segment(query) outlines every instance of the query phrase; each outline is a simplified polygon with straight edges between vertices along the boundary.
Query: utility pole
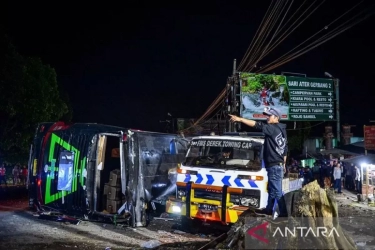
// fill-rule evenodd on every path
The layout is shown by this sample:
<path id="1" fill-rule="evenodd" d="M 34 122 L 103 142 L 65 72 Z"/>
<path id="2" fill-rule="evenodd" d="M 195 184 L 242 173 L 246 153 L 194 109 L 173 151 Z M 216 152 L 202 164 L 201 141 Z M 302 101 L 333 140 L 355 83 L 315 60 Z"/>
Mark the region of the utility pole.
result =
<path id="1" fill-rule="evenodd" d="M 236 59 L 234 59 L 233 64 L 232 81 L 232 89 L 231 87 L 232 95 L 231 106 L 232 114 L 234 111 L 235 115 L 239 115 L 237 113 L 237 97 L 238 83 L 236 80 L 236 71 L 237 73 L 236 64 Z M 236 132 L 236 124 L 233 124 L 230 132 Z"/>
<path id="2" fill-rule="evenodd" d="M 339 145 L 340 141 L 341 132 L 340 123 L 340 115 L 339 98 L 339 79 L 337 78 L 335 79 L 334 79 L 336 95 L 336 116 L 337 122 L 336 120 L 337 128 L 337 142 Z"/>
<path id="3" fill-rule="evenodd" d="M 170 115 L 172 114 L 168 112 L 167 114 L 167 118 L 166 120 L 168 124 L 169 122 L 169 131 L 170 129 L 172 133 L 175 133 L 174 123 L 174 119 L 172 115 Z"/>
<path id="4" fill-rule="evenodd" d="M 335 89 L 336 101 L 335 110 L 336 108 L 336 117 L 337 135 L 337 142 L 339 145 L 340 141 L 341 130 L 340 127 L 340 116 L 339 99 L 339 80 L 338 78 L 334 78 L 330 73 L 326 72 L 324 72 L 325 76 L 326 76 L 332 79 L 334 84 Z"/>
<path id="5" fill-rule="evenodd" d="M 232 72 L 232 76 L 228 78 L 227 84 L 226 87 L 226 114 L 233 114 L 233 113 L 236 109 L 236 89 L 235 76 L 237 71 L 236 64 L 236 59 L 234 59 L 233 64 Z M 235 125 L 229 122 L 229 121 L 228 117 L 225 117 L 227 126 L 226 127 L 225 131 L 228 132 L 234 132 L 235 130 Z"/>
<path id="6" fill-rule="evenodd" d="M 231 114 L 230 98 L 231 84 L 232 84 L 230 79 L 228 79 L 226 86 L 226 98 L 225 102 L 226 106 L 226 112 L 225 110 L 226 115 L 225 120 L 226 118 L 226 124 L 227 124 L 225 132 L 232 132 L 232 124 L 233 123 L 229 122 L 228 116 L 229 118 L 228 114 Z"/>

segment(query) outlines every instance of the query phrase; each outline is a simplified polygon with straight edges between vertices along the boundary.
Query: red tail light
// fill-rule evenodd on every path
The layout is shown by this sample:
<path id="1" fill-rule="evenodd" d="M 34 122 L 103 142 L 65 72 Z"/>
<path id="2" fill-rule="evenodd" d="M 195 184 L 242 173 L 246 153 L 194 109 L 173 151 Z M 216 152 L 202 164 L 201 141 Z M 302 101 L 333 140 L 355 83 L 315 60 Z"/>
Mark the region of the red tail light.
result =
<path id="1" fill-rule="evenodd" d="M 41 179 L 38 179 L 37 184 L 39 186 L 41 186 Z"/>
<path id="2" fill-rule="evenodd" d="M 122 140 L 125 141 L 127 141 L 127 134 L 123 134 Z"/>

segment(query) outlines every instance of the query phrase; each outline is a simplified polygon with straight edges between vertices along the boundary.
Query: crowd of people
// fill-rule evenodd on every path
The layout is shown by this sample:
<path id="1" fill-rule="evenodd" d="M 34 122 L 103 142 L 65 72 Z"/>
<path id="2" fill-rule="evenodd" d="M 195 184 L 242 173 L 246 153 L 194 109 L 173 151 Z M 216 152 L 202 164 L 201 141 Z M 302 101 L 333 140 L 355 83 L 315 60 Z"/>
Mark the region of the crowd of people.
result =
<path id="1" fill-rule="evenodd" d="M 3 163 L 0 167 L 0 186 L 4 184 L 7 186 L 9 183 L 8 184 L 8 179 L 12 179 L 11 183 L 14 185 L 26 185 L 28 170 L 26 166 L 22 166 L 19 164 L 15 164 L 14 166 Z"/>
<path id="2" fill-rule="evenodd" d="M 317 180 L 322 188 L 333 188 L 337 193 L 341 193 L 343 187 L 347 190 L 351 191 L 362 194 L 361 183 L 361 175 L 360 168 L 356 165 L 352 163 L 348 164 L 347 163 L 339 162 L 335 160 L 331 161 L 322 161 L 318 162 L 313 166 L 307 166 L 303 167 L 296 161 L 293 158 L 291 164 L 289 168 L 289 173 L 298 173 L 300 178 L 304 179 L 303 186 L 315 180 Z"/>

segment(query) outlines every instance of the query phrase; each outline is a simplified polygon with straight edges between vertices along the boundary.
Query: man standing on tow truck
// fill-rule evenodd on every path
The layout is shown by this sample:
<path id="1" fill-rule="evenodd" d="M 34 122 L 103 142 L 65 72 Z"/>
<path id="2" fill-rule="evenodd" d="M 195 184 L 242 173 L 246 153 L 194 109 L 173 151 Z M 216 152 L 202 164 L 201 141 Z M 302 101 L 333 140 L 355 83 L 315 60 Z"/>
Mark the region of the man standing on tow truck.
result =
<path id="1" fill-rule="evenodd" d="M 264 145 L 263 157 L 268 177 L 268 203 L 266 208 L 263 212 L 269 215 L 273 214 L 275 201 L 277 202 L 279 209 L 280 217 L 286 217 L 287 215 L 286 206 L 282 190 L 282 182 L 284 174 L 286 171 L 286 157 L 288 149 L 287 142 L 286 125 L 279 123 L 280 118 L 280 114 L 275 108 L 265 107 L 263 114 L 267 116 L 267 123 L 259 122 L 243 118 L 234 115 L 230 115 L 230 122 L 240 122 L 263 132 L 265 136 Z"/>

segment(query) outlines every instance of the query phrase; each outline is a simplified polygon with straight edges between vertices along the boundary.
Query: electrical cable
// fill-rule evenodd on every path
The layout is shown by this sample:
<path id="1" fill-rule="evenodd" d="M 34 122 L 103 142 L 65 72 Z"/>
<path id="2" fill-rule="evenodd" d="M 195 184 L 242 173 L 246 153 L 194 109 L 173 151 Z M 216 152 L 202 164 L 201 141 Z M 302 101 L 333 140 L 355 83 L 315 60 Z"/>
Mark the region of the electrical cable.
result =
<path id="1" fill-rule="evenodd" d="M 276 4 L 275 4 L 266 16 L 266 20 L 260 28 L 260 31 L 257 37 L 256 38 L 255 42 L 253 45 L 252 49 L 249 53 L 250 59 L 247 60 L 247 63 L 245 67 L 247 67 L 247 65 L 251 64 L 252 58 L 253 58 L 253 54 L 252 51 L 256 51 L 259 46 L 259 38 L 261 41 L 264 35 L 263 34 L 265 31 L 271 18 L 272 18 L 272 14 L 274 10 Z M 270 7 L 268 8 L 271 8 L 273 1 L 272 0 Z"/>
<path id="2" fill-rule="evenodd" d="M 260 25 L 259 25 L 257 30 L 245 54 L 238 67 L 240 69 L 242 66 L 246 61 L 248 57 L 251 53 L 254 43 L 256 43 L 258 36 L 259 38 L 258 34 L 261 29 L 262 26 L 263 28 L 264 22 L 271 8 L 273 1 L 274 0 L 272 0 L 262 20 Z"/>
<path id="3" fill-rule="evenodd" d="M 283 29 L 284 31 L 284 29 L 287 25 L 293 18 L 298 12 L 307 1 L 308 0 L 305 0 L 292 15 L 288 20 L 276 34 L 276 37 Z"/>
<path id="4" fill-rule="evenodd" d="M 267 49 L 269 45 L 275 37 L 275 34 L 279 28 L 281 24 L 281 21 L 277 28 L 274 32 L 274 34 L 268 42 L 264 49 L 262 48 L 256 53 L 254 55 L 254 60 L 255 60 L 252 64 L 252 66 L 246 71 L 249 71 L 250 72 L 256 65 L 260 60 L 260 59 Z M 274 29 L 274 28 L 283 12 L 286 6 L 287 6 L 288 0 L 287 0 L 285 5 L 281 4 L 280 4 L 279 8 L 281 8 L 281 10 L 278 10 L 278 13 L 275 19 L 272 23 L 270 28 L 267 33 L 265 39 L 262 44 L 262 46 L 265 41 L 266 43 L 267 38 Z M 284 17 L 283 20 L 285 18 L 285 14 L 284 13 Z"/>
<path id="5" fill-rule="evenodd" d="M 292 27 L 300 18 L 304 16 L 304 15 L 314 4 L 317 0 L 315 0 L 301 15 L 282 35 L 278 38 L 275 42 L 265 53 L 261 59 L 262 59 L 275 49 L 278 45 L 284 41 L 289 36 L 301 25 L 325 2 L 325 0 L 321 1 L 319 5 L 314 9 L 300 22 L 288 33 L 287 33 Z M 265 67 L 264 65 L 263 68 Z"/>
<path id="6" fill-rule="evenodd" d="M 278 62 L 276 61 L 280 61 L 284 59 L 286 59 L 284 58 L 288 56 L 287 55 L 304 44 L 323 31 L 327 29 L 325 28 L 328 27 L 336 22 L 344 16 L 355 8 L 364 1 L 362 0 L 361 2 L 357 4 L 340 16 L 334 20 L 330 23 L 326 25 L 320 30 L 313 35 L 308 38 L 303 42 L 301 43 L 297 46 L 293 48 L 293 49 L 286 53 L 282 56 L 275 60 L 273 62 L 266 65 L 261 68 L 266 68 L 270 65 L 271 65 Z M 259 72 L 261 70 L 260 68 Z M 359 15 L 358 13 L 357 16 Z"/>
<path id="7" fill-rule="evenodd" d="M 281 1 L 278 1 L 275 5 L 269 18 L 264 30 L 265 34 L 261 37 L 259 44 L 260 43 L 257 48 L 253 53 L 250 59 L 248 64 L 246 65 L 247 67 L 243 70 L 248 71 L 250 71 L 251 65 L 254 65 L 253 61 L 256 60 L 258 54 L 262 51 L 262 47 L 272 29 L 277 21 L 277 17 L 276 19 L 275 17 L 279 11 L 279 9 L 281 5 Z"/>
<path id="8" fill-rule="evenodd" d="M 282 61 L 270 66 L 266 68 L 262 68 L 259 72 L 262 73 L 266 72 L 282 65 L 306 53 L 320 45 L 335 37 L 348 29 L 365 20 L 375 13 L 375 12 L 371 12 L 373 13 L 368 14 L 362 18 L 355 22 L 343 28 L 339 31 L 336 32 L 337 29 L 342 26 L 346 23 L 350 21 L 350 20 L 341 25 L 326 35 L 314 42 L 302 49 L 298 51 L 286 58 Z M 357 16 L 362 14 L 362 13 L 355 15 Z M 309 48 L 307 47 L 312 46 Z"/>
<path id="9" fill-rule="evenodd" d="M 193 128 L 205 123 L 206 122 L 207 122 L 207 120 L 205 121 L 201 122 L 203 121 L 196 122 L 192 125 L 187 128 L 184 129 L 179 131 L 180 132 L 185 132 L 191 129 L 192 128 Z M 218 110 L 214 116 L 216 115 L 220 112 L 222 111 L 220 109 L 219 112 Z M 218 103 L 216 107 L 216 108 L 220 106 L 221 103 Z M 210 118 L 208 121 L 212 119 L 214 118 Z M 223 99 L 222 101 L 224 101 Z"/>
<path id="10" fill-rule="evenodd" d="M 221 96 L 221 97 L 215 105 L 211 107 L 211 108 L 208 113 L 207 111 L 206 114 L 197 120 L 194 124 L 195 125 L 199 123 L 214 112 L 218 107 L 221 103 L 221 100 L 222 102 L 224 98 L 221 98 L 224 96 Z"/>
<path id="11" fill-rule="evenodd" d="M 263 51 L 263 53 L 262 54 L 254 64 L 254 67 L 263 57 L 264 59 L 265 53 L 266 51 L 267 53 L 267 50 L 273 40 L 277 35 L 279 31 L 280 27 L 282 24 L 292 5 L 294 1 L 295 0 L 292 0 L 290 4 L 281 21 L 280 22 L 279 26 L 277 28 L 274 33 L 274 34 L 269 42 Z M 288 1 L 289 0 L 287 0 L 286 4 L 282 10 L 281 13 L 287 5 Z"/>
<path id="12" fill-rule="evenodd" d="M 226 92 L 226 88 L 225 88 L 214 101 L 209 107 L 206 111 L 196 122 L 196 123 L 208 116 L 212 111 L 214 106 L 223 99 Z"/>
<path id="13" fill-rule="evenodd" d="M 287 5 L 287 2 L 284 6 L 279 0 L 274 4 L 271 2 L 264 17 L 243 58 L 239 65 L 238 69 L 253 69 L 259 61 L 269 54 L 309 17 L 324 3 L 324 0 L 300 22 L 293 28 L 294 24 L 303 17 L 306 12 L 315 4 L 316 0 L 311 4 L 273 44 L 271 44 L 277 35 L 283 30 L 305 3 L 306 0 L 280 29 L 282 24 L 293 3 L 293 0 L 292 1 L 282 19 L 270 41 L 264 49 L 261 48 L 274 28 L 280 16 Z M 364 1 L 363 0 L 357 4 L 313 35 L 287 53 L 257 71 L 261 73 L 271 70 L 284 64 L 304 54 L 335 37 L 348 29 L 370 17 L 373 13 L 368 14 L 356 21 L 346 26 L 343 26 L 361 13 L 352 18 L 322 37 L 311 43 L 298 51 L 294 51 L 317 35 L 351 11 Z M 190 127 L 183 130 L 183 131 L 196 126 L 200 124 L 205 123 L 204 119 L 209 116 L 221 105 L 225 106 L 225 102 L 224 100 L 227 92 L 225 87 L 224 90 L 220 93 L 202 116 Z M 312 128 L 325 122 L 323 122 L 309 127 L 296 129 L 297 130 Z M 223 111 L 222 107 L 215 115 Z M 287 129 L 291 131 L 295 129 Z M 258 58 L 259 53 L 263 53 L 259 56 Z M 211 117 L 208 121 L 214 118 Z"/>

